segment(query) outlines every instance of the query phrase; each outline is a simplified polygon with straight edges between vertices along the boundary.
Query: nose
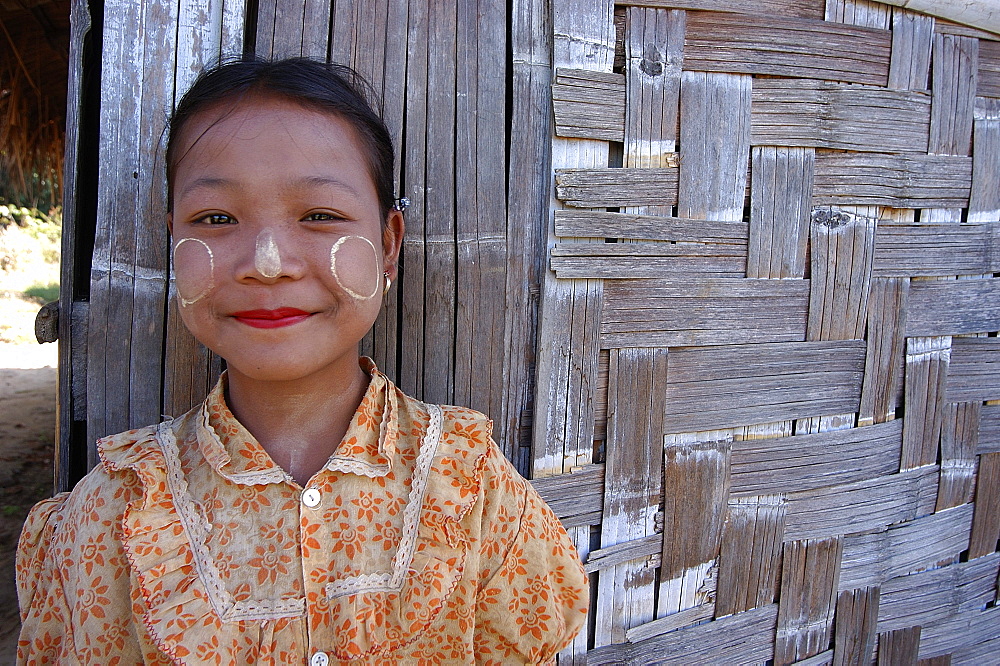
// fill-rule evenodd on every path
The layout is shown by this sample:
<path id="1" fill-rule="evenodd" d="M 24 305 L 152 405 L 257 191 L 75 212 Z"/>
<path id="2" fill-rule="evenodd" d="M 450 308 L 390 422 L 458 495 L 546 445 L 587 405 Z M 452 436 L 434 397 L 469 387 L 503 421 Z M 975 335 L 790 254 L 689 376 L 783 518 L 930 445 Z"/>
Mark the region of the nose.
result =
<path id="1" fill-rule="evenodd" d="M 268 227 L 261 230 L 253 240 L 253 246 L 247 248 L 244 259 L 239 264 L 238 272 L 240 280 L 252 280 L 268 284 L 276 282 L 284 278 L 298 279 L 302 273 L 302 263 L 294 250 L 293 243 L 288 239 L 283 237 L 272 228 Z"/>

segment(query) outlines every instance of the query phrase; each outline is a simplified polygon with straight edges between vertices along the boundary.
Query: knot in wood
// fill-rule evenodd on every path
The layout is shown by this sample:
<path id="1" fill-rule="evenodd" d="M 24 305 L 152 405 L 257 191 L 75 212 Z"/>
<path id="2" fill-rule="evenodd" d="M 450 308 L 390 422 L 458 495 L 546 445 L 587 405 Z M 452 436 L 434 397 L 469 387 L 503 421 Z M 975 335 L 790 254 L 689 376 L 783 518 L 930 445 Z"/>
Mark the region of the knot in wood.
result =
<path id="1" fill-rule="evenodd" d="M 853 220 L 853 216 L 849 213 L 830 208 L 815 208 L 811 214 L 811 219 L 813 223 L 830 228 L 839 228 L 847 225 Z"/>
<path id="2" fill-rule="evenodd" d="M 648 44 L 644 46 L 643 56 L 639 64 L 640 70 L 647 75 L 652 77 L 661 76 L 664 71 L 664 66 L 662 57 L 658 49 L 652 44 Z"/>

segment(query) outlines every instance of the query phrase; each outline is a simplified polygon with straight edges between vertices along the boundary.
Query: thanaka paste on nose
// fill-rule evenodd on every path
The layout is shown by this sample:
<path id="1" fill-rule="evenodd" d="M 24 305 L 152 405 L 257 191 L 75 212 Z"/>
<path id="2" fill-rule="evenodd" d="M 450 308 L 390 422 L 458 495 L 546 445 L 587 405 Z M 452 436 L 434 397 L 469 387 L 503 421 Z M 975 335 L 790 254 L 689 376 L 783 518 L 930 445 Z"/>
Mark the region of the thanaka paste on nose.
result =
<path id="1" fill-rule="evenodd" d="M 178 297 L 183 308 L 194 304 L 206 296 L 214 287 L 214 256 L 210 247 L 202 240 L 195 238 L 182 238 L 174 245 L 171 255 L 171 260 Z M 178 275 L 177 266 L 177 258 L 179 250 L 188 256 L 182 259 L 182 271 Z M 181 250 L 182 246 L 188 242 L 196 244 L 185 251 Z M 204 252 L 198 252 L 197 246 L 203 248 Z"/>
<path id="2" fill-rule="evenodd" d="M 261 231 L 256 240 L 255 255 L 255 267 L 258 273 L 264 277 L 269 279 L 278 276 L 281 272 L 281 261 L 280 254 L 272 233 L 270 229 L 266 229 Z"/>
<path id="3" fill-rule="evenodd" d="M 378 253 L 373 243 L 367 238 L 363 236 L 352 235 L 339 238 L 331 248 L 330 259 L 330 271 L 337 283 L 345 293 L 358 300 L 368 300 L 376 296 L 380 291 L 380 279 Z M 349 273 L 350 267 L 345 266 L 338 270 L 338 254 L 344 246 L 345 242 L 356 239 L 362 241 L 370 247 L 372 253 L 374 269 L 373 280 L 373 288 L 370 294 L 363 294 L 345 282 L 356 282 L 359 278 L 364 281 L 364 277 L 356 273 Z M 354 271 L 358 271 L 358 267 L 354 267 Z M 363 287 L 359 284 L 355 284 L 359 288 Z"/>

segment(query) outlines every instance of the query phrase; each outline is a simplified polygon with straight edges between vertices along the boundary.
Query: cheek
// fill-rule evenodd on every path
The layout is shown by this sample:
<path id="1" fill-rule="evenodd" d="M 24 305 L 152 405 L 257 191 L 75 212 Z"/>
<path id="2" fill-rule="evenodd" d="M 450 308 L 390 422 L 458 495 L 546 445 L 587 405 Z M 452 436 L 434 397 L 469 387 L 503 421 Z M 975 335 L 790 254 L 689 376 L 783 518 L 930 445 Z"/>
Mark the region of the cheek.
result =
<path id="1" fill-rule="evenodd" d="M 338 285 L 349 295 L 358 300 L 368 300 L 375 297 L 381 290 L 381 275 L 377 250 L 370 240 L 361 236 L 346 236 L 338 239 L 331 249 L 330 258 L 330 270 Z"/>
<path id="2" fill-rule="evenodd" d="M 214 256 L 210 247 L 202 240 L 191 238 L 182 238 L 174 246 L 172 256 L 176 289 L 182 306 L 186 307 L 194 304 L 206 296 L 214 288 Z"/>

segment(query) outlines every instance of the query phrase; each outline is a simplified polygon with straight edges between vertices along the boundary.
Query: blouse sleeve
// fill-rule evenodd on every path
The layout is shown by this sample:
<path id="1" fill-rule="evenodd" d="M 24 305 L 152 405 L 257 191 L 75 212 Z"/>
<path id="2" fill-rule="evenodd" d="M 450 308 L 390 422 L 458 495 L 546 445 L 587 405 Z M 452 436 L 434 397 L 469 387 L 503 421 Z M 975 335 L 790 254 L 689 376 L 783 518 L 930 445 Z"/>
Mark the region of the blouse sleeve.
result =
<path id="1" fill-rule="evenodd" d="M 56 553 L 50 552 L 62 508 L 69 494 L 62 493 L 37 504 L 31 509 L 23 527 L 16 556 L 16 581 L 20 615 L 22 625 L 18 649 L 18 663 L 76 663 L 71 651 L 73 640 L 69 620 L 70 612 L 58 567 L 54 563 Z"/>
<path id="2" fill-rule="evenodd" d="M 569 644 L 584 625 L 589 599 L 586 577 L 576 550 L 558 519 L 530 485 L 513 468 L 493 444 L 484 472 L 486 495 L 484 502 L 481 574 L 476 611 L 476 647 L 478 660 L 503 663 L 547 663 Z"/>

